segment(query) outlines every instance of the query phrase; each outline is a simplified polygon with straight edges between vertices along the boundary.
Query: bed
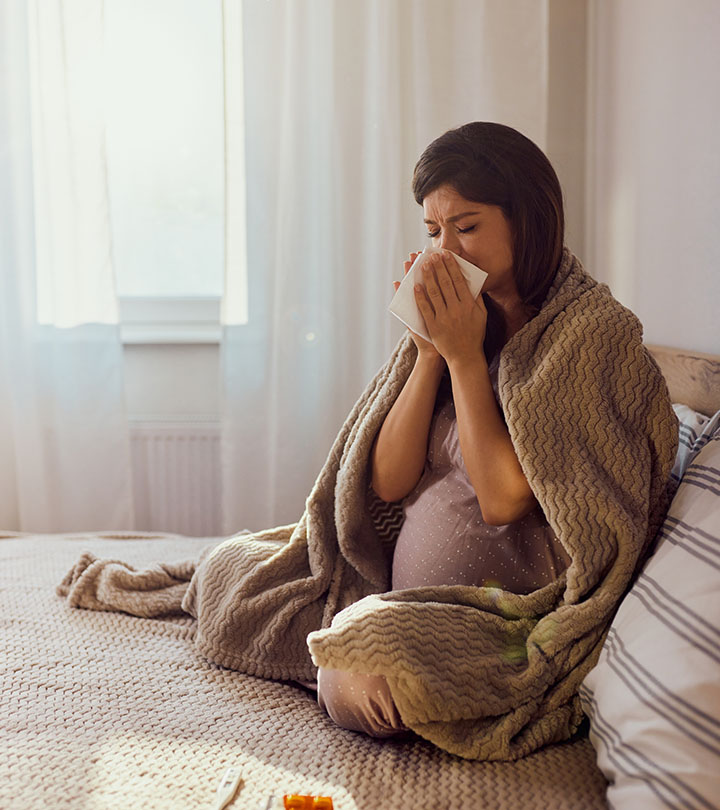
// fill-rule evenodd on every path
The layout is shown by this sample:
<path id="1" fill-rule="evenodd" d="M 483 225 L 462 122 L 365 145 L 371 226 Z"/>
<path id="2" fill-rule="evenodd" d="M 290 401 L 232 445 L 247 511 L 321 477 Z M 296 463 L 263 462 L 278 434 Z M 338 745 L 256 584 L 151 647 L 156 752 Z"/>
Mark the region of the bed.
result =
<path id="1" fill-rule="evenodd" d="M 283 793 L 331 795 L 338 810 L 373 808 L 540 808 L 593 810 L 607 807 L 608 769 L 600 769 L 587 722 L 572 740 L 549 747 L 516 762 L 478 762 L 456 758 L 421 740 L 377 741 L 336 727 L 319 708 L 313 694 L 299 686 L 262 680 L 213 665 L 197 655 L 192 644 L 194 625 L 190 618 L 145 619 L 119 613 L 72 610 L 55 593 L 55 587 L 83 551 L 141 566 L 159 560 L 189 560 L 214 539 L 133 532 L 112 532 L 41 536 L 0 531 L 0 645 L 0 808 L 212 808 L 217 785 L 227 767 L 239 767 L 243 780 L 230 808 L 281 808 Z M 673 400 L 707 417 L 720 409 L 720 357 L 651 346 L 668 382 Z"/>

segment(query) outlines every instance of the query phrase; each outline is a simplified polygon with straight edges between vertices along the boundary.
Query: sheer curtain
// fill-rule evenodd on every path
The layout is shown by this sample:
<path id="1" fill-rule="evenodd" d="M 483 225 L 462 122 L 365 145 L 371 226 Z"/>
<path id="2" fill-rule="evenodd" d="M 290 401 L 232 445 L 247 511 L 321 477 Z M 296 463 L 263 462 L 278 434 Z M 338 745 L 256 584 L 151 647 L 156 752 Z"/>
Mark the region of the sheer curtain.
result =
<path id="1" fill-rule="evenodd" d="M 2 62 L 2 154 L 0 276 L 0 528 L 36 532 L 131 528 L 134 521 L 131 487 L 129 437 L 125 411 L 122 356 L 111 258 L 102 107 L 102 4 L 92 0 L 70 0 L 64 2 L 5 0 L 0 5 L 0 58 Z"/>
<path id="2" fill-rule="evenodd" d="M 547 115 L 548 0 L 371 0 L 328 3 L 315 0 L 247 0 L 244 4 L 245 127 L 247 172 L 247 273 L 249 298 L 246 324 L 227 306 L 221 354 L 223 401 L 223 532 L 294 522 L 347 412 L 404 331 L 387 312 L 393 280 L 400 277 L 405 256 L 425 243 L 421 215 L 410 194 L 411 170 L 424 145 L 447 129 L 475 119 L 496 120 L 515 126 L 544 147 Z M 244 271 L 235 259 L 226 268 L 231 281 Z M 237 219 L 228 221 L 228 231 L 239 226 Z"/>

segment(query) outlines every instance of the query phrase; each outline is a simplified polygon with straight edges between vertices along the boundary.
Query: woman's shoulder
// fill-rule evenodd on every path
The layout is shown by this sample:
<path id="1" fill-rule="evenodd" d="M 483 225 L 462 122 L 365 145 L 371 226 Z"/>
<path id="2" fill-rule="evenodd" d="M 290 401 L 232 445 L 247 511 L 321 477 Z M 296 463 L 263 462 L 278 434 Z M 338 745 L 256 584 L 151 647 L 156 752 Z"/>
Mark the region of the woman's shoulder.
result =
<path id="1" fill-rule="evenodd" d="M 548 353 L 565 352 L 572 356 L 582 351 L 622 352 L 642 344 L 642 324 L 636 315 L 614 297 L 609 287 L 591 276 L 576 257 L 566 249 L 555 279 L 545 300 L 537 313 L 505 347 L 503 355 L 511 355 L 517 353 L 525 357 L 533 353 L 539 358 Z"/>
<path id="2" fill-rule="evenodd" d="M 552 291 L 538 313 L 503 349 L 499 373 L 500 391 L 505 398 L 510 392 L 505 387 L 536 385 L 545 389 L 555 387 L 561 390 L 581 389 L 610 392 L 614 389 L 625 390 L 628 378 L 644 380 L 651 388 L 654 381 L 661 385 L 656 365 L 644 345 L 642 324 L 635 314 L 616 299 L 606 285 L 596 281 L 586 273 L 579 262 L 569 253 L 562 265 Z"/>

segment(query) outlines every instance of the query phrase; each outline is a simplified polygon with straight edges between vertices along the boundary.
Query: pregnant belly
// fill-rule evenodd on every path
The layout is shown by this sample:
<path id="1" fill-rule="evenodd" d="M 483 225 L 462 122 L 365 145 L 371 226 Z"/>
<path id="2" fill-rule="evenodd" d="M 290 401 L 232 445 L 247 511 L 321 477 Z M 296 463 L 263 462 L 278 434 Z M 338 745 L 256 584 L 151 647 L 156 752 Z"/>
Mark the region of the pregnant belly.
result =
<path id="1" fill-rule="evenodd" d="M 440 479 L 410 498 L 405 505 L 405 519 L 395 547 L 392 568 L 392 588 L 399 589 L 438 585 L 495 586 L 518 593 L 528 593 L 553 581 L 568 565 L 569 559 L 557 541 L 539 506 L 519 521 L 503 526 L 490 526 L 484 522 L 475 494 L 453 492 L 449 482 Z"/>

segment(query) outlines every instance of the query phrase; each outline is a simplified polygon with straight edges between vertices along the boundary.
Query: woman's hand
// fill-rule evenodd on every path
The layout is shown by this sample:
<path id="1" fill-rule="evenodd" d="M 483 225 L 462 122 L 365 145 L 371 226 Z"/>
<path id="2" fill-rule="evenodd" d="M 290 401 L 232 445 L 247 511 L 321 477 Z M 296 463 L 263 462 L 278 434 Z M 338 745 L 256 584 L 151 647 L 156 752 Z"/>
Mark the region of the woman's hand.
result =
<path id="1" fill-rule="evenodd" d="M 418 356 L 440 359 L 440 356 L 433 344 L 413 332 L 412 330 L 408 329 L 413 340 L 418 350 Z M 404 261 L 404 275 L 407 275 L 412 265 L 421 252 L 411 252 L 409 261 Z M 396 292 L 401 282 L 396 281 L 392 283 Z"/>
<path id="2" fill-rule="evenodd" d="M 415 284 L 415 298 L 428 330 L 436 350 L 450 366 L 453 361 L 475 358 L 483 353 L 483 346 L 487 325 L 487 312 L 481 294 L 473 298 L 455 257 L 445 252 L 431 254 L 430 259 L 423 267 L 423 285 Z"/>

